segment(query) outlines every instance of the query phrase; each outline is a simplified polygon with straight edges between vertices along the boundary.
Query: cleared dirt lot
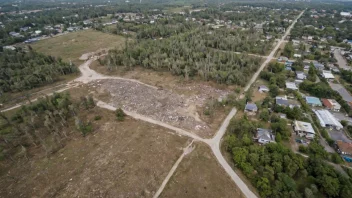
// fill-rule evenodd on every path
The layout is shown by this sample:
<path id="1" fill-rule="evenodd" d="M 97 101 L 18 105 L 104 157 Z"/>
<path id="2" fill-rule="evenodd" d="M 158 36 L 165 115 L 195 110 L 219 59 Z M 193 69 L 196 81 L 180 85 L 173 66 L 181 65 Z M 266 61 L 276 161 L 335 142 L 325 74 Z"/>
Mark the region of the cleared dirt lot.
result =
<path id="1" fill-rule="evenodd" d="M 70 33 L 60 36 L 43 40 L 32 44 L 31 45 L 34 49 L 45 54 L 50 55 L 57 57 L 61 57 L 64 61 L 71 61 L 77 64 L 77 65 L 83 61 L 78 61 L 82 54 L 94 52 L 100 49 L 105 49 L 115 47 L 120 47 L 124 46 L 124 38 L 120 36 L 104 33 L 90 29 L 86 30 Z"/>
<path id="2" fill-rule="evenodd" d="M 232 180 L 228 176 L 224 170 L 218 164 L 212 153 L 209 148 L 205 145 L 200 143 L 195 143 L 196 147 L 190 154 L 185 156 L 183 160 L 165 188 L 160 197 L 197 197 L 201 198 L 208 197 L 212 197 L 216 198 L 221 197 L 223 198 L 228 197 L 244 197 L 241 192 Z"/>
<path id="3" fill-rule="evenodd" d="M 101 100 L 108 103 L 113 106 L 125 109 L 126 111 L 135 112 L 142 115 L 150 117 L 153 119 L 167 123 L 194 133 L 202 137 L 212 137 L 216 131 L 215 126 L 209 125 L 201 119 L 197 110 L 197 106 L 202 106 L 206 100 L 207 96 L 198 95 L 190 96 L 181 95 L 168 90 L 155 88 L 138 83 L 129 81 L 113 79 L 114 80 L 102 80 L 90 83 L 89 85 L 91 89 L 95 90 L 99 93 L 95 95 Z"/>
<path id="4" fill-rule="evenodd" d="M 180 77 L 174 76 L 166 72 L 157 72 L 141 68 L 137 68 L 131 71 L 114 70 L 110 73 L 104 66 L 100 66 L 96 60 L 91 67 L 93 70 L 106 75 L 114 75 L 137 80 L 156 87 L 156 89 L 139 85 L 135 83 L 125 83 L 121 81 L 113 80 L 106 82 L 101 81 L 89 84 L 91 88 L 101 88 L 98 93 L 104 96 L 103 92 L 108 93 L 109 96 L 100 99 L 117 107 L 124 107 L 130 111 L 134 111 L 144 115 L 150 116 L 157 120 L 162 121 L 180 128 L 193 132 L 202 137 L 208 138 L 212 137 L 224 119 L 230 108 L 221 106 L 213 109 L 212 115 L 204 115 L 205 107 L 210 100 L 216 100 L 224 97 L 229 94 L 234 87 L 222 85 L 217 85 L 211 82 L 198 81 L 196 80 L 185 81 Z"/>
<path id="5" fill-rule="evenodd" d="M 32 157 L 28 162 L 24 160 L 17 163 L 7 170 L 2 169 L 0 179 L 0 197 L 152 197 L 155 192 L 159 187 L 165 177 L 172 166 L 181 154 L 184 147 L 190 143 L 188 139 L 173 134 L 166 129 L 145 122 L 139 121 L 129 118 L 122 122 L 117 122 L 113 113 L 96 107 L 90 116 L 101 115 L 103 119 L 92 122 L 95 127 L 95 132 L 85 137 L 78 135 L 73 137 L 64 148 L 53 154 L 48 158 L 37 156 Z"/>

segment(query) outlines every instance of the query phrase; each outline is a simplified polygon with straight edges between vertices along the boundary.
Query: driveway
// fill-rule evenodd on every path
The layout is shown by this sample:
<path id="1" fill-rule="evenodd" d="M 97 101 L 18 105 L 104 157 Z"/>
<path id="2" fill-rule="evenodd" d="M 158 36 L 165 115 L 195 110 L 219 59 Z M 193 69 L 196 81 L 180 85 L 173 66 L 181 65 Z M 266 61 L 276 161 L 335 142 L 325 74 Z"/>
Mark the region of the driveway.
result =
<path id="1" fill-rule="evenodd" d="M 331 114 L 339 121 L 345 120 L 346 121 L 350 124 L 348 125 L 352 125 L 352 118 L 347 116 L 346 115 L 346 114 L 340 112 L 330 111 Z"/>
<path id="2" fill-rule="evenodd" d="M 348 66 L 346 59 L 341 55 L 341 50 L 339 49 L 335 49 L 334 52 L 334 56 L 337 61 L 338 64 L 341 69 L 350 70 L 352 69 L 352 68 Z"/>
<path id="3" fill-rule="evenodd" d="M 342 130 L 340 131 L 336 130 L 332 129 L 334 130 L 327 130 L 331 138 L 332 139 L 336 141 L 339 140 L 341 140 L 345 142 L 352 142 L 345 134 Z"/>

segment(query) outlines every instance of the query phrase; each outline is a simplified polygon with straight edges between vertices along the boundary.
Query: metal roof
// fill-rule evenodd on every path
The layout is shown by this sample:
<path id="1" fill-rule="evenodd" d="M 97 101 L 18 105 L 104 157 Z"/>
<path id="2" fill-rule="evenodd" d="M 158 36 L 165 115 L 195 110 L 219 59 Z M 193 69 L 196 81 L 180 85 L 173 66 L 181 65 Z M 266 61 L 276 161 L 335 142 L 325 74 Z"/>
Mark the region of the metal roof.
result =
<path id="1" fill-rule="evenodd" d="M 342 124 L 327 110 L 323 109 L 325 110 L 313 110 L 314 112 L 317 116 L 322 127 L 333 126 L 339 128 L 343 128 Z"/>

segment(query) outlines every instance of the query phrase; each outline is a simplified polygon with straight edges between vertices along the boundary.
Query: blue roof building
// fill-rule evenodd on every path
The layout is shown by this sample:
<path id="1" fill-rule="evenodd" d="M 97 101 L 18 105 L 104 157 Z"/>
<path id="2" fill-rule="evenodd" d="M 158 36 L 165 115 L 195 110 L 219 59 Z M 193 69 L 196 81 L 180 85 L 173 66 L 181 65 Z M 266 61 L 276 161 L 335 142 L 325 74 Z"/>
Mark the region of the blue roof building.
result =
<path id="1" fill-rule="evenodd" d="M 314 97 L 310 97 L 308 96 L 305 98 L 307 103 L 308 104 L 312 106 L 322 106 L 322 104 L 319 98 Z"/>

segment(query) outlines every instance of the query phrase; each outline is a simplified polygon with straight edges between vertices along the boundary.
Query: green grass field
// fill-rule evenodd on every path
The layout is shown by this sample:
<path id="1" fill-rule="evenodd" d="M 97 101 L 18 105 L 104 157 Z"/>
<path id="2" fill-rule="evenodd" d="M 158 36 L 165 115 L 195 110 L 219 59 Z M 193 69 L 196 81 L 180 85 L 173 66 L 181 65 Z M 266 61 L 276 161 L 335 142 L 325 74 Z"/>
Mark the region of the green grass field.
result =
<path id="1" fill-rule="evenodd" d="M 125 41 L 124 37 L 116 35 L 109 34 L 89 29 L 89 30 L 80 31 L 56 37 L 43 40 L 38 42 L 31 45 L 34 49 L 45 54 L 50 55 L 57 57 L 60 57 L 66 61 L 71 61 L 77 65 L 83 62 L 78 60 L 82 54 L 96 51 L 100 49 L 117 47 L 119 48 L 123 46 Z"/>

